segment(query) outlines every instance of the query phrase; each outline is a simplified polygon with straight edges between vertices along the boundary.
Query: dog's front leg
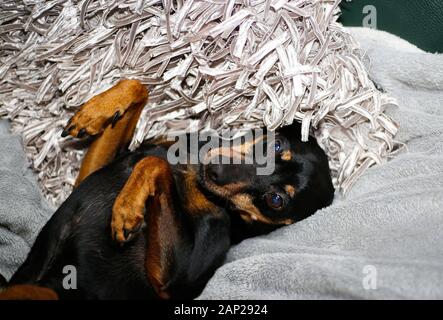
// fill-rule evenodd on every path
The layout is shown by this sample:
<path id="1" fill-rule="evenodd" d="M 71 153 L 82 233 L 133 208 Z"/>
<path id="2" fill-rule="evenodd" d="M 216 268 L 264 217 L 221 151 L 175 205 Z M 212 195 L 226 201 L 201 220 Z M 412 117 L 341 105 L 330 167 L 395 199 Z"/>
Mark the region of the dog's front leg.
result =
<path id="1" fill-rule="evenodd" d="M 212 211 L 190 214 L 188 210 L 184 210 L 180 204 L 174 202 L 174 180 L 170 166 L 165 160 L 152 156 L 148 156 L 137 163 L 130 177 L 117 198 L 113 207 L 112 229 L 114 238 L 118 243 L 123 243 L 129 240 L 140 230 L 144 220 L 146 220 L 146 245 L 145 268 L 148 280 L 160 298 L 193 298 L 199 293 L 215 270 L 222 262 L 229 247 L 229 217 L 223 212 L 216 212 Z M 144 216 L 146 204 L 146 219 Z"/>
<path id="2" fill-rule="evenodd" d="M 120 243 L 124 243 L 131 240 L 134 235 L 141 229 L 144 220 L 145 204 L 151 196 L 150 201 L 153 201 L 154 196 L 163 198 L 171 196 L 173 179 L 171 168 L 165 160 L 154 156 L 147 156 L 136 164 L 128 180 L 116 200 L 113 206 L 112 224 L 111 225 L 113 239 Z"/>

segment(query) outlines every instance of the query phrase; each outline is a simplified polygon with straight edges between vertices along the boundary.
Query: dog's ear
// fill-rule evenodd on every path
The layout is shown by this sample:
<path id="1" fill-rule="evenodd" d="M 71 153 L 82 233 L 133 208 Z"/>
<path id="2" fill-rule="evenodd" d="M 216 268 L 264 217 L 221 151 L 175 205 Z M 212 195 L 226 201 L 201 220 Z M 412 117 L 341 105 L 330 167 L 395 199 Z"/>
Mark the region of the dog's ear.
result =
<path id="1" fill-rule="evenodd" d="M 176 213 L 177 206 L 173 197 L 174 193 L 167 187 L 160 189 L 158 194 L 147 203 L 148 220 L 147 225 L 147 245 L 145 266 L 149 281 L 160 298 L 165 299 L 187 299 L 196 297 L 203 290 L 204 286 L 215 271 L 221 264 L 229 247 L 229 218 L 222 212 L 218 210 L 206 213 L 202 211 L 201 202 L 208 200 L 197 199 L 195 191 L 193 195 L 194 202 L 190 205 L 191 211 Z M 195 216 L 190 212 L 194 210 Z"/>
<path id="2" fill-rule="evenodd" d="M 294 120 L 292 124 L 282 127 L 279 131 L 285 135 L 286 137 L 301 140 L 301 123 L 300 123 L 296 120 Z"/>
<path id="3" fill-rule="evenodd" d="M 301 123 L 300 123 L 296 120 L 294 120 L 292 124 L 286 125 L 278 129 L 277 128 L 277 132 L 282 133 L 285 135 L 287 135 L 289 137 L 293 137 L 299 139 L 301 138 Z M 268 132 L 266 126 L 264 129 L 264 133 L 266 134 Z"/>

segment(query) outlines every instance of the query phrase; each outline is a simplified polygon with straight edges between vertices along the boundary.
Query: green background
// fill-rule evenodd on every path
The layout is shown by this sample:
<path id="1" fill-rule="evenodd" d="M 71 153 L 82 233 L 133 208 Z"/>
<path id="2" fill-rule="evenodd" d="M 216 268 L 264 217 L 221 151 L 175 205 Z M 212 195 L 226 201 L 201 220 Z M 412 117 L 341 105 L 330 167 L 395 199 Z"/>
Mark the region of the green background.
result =
<path id="1" fill-rule="evenodd" d="M 349 2 L 342 0 L 341 6 L 342 10 L 342 14 L 339 21 L 346 26 L 362 26 L 363 20 L 367 14 L 363 14 L 363 8 L 367 5 L 373 5 L 377 10 L 377 29 L 383 30 L 397 35 L 426 51 L 443 53 L 443 0 L 353 0 Z"/>

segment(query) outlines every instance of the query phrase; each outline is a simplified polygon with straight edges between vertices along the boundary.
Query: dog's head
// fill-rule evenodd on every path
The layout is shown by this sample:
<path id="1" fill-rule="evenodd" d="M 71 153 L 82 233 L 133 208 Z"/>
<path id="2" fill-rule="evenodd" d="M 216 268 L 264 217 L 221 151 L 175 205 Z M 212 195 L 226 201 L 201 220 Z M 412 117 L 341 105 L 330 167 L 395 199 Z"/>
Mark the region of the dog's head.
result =
<path id="1" fill-rule="evenodd" d="M 301 142 L 300 125 L 294 124 L 278 131 L 273 139 L 269 139 L 270 134 L 255 138 L 250 142 L 243 143 L 229 148 L 219 148 L 211 150 L 206 156 L 210 158 L 219 157 L 219 164 L 210 163 L 200 164 L 200 183 L 204 189 L 222 200 L 233 214 L 239 215 L 247 224 L 261 224 L 277 226 L 290 224 L 301 220 L 313 214 L 316 210 L 328 206 L 333 200 L 334 192 L 327 158 L 324 152 L 312 137 L 306 142 Z M 258 174 L 257 169 L 265 164 L 259 165 L 255 159 L 255 154 L 253 163 L 234 164 L 234 159 L 244 159 L 246 154 L 253 152 L 257 143 L 262 143 L 264 150 L 268 150 L 267 154 L 274 154 L 274 170 L 269 174 Z M 226 156 L 228 161 L 222 161 Z"/>

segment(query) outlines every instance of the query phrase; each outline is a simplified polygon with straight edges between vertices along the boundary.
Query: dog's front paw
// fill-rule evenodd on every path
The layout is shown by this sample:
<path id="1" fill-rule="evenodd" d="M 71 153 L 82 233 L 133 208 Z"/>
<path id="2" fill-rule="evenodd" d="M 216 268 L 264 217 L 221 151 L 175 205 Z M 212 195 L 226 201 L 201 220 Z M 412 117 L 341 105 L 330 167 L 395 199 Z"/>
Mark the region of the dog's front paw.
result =
<path id="1" fill-rule="evenodd" d="M 116 202 L 114 204 L 113 208 L 111 228 L 112 230 L 112 238 L 119 243 L 123 244 L 132 240 L 143 228 L 145 224 L 144 221 L 144 212 L 145 210 L 143 206 L 137 206 L 131 201 L 128 202 L 126 199 L 117 198 Z"/>

